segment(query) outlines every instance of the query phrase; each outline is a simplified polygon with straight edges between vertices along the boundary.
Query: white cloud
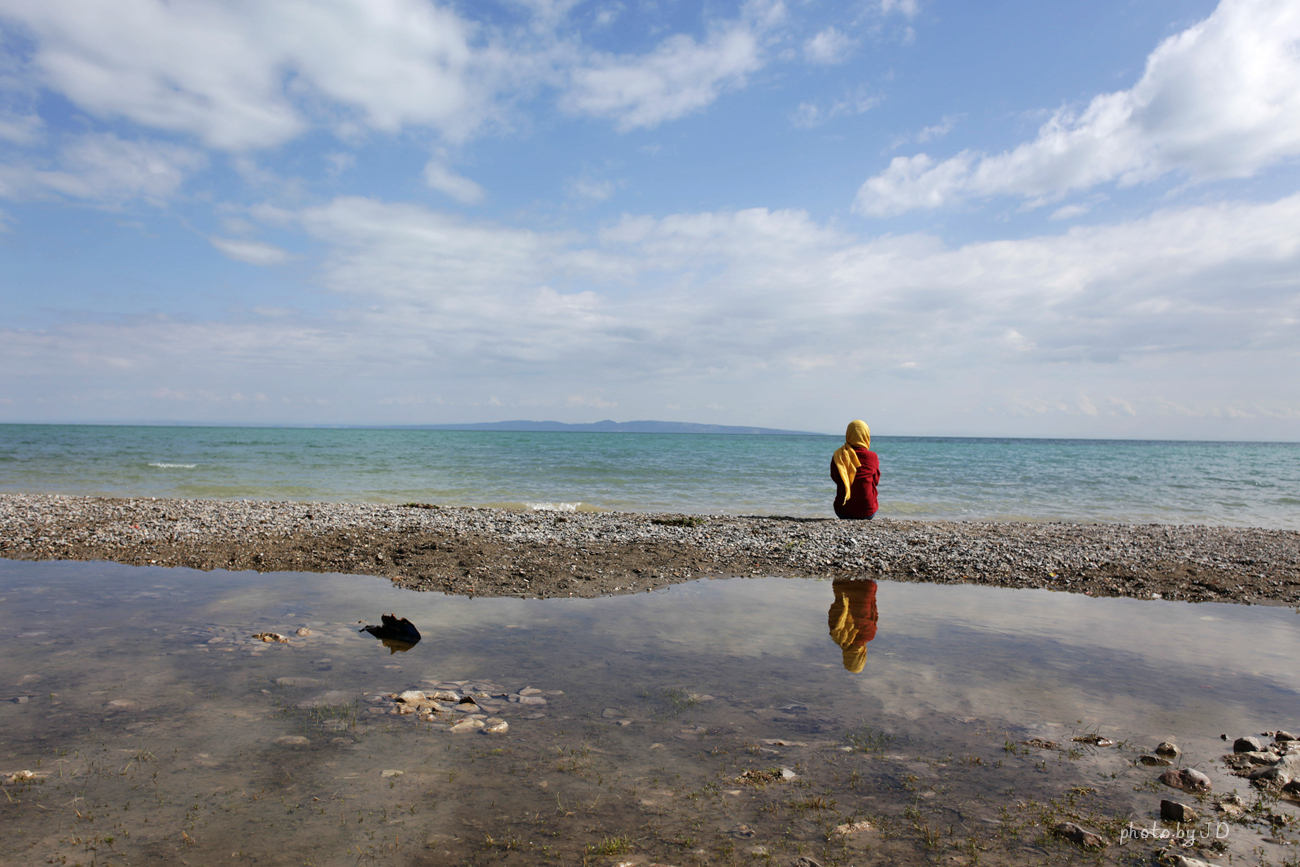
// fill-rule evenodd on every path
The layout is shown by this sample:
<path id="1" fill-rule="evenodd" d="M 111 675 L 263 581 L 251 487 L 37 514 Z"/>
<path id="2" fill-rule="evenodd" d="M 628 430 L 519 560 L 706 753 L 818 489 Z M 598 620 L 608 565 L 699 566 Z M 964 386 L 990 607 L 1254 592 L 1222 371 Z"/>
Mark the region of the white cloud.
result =
<path id="1" fill-rule="evenodd" d="M 714 102 L 726 89 L 743 86 L 746 76 L 762 67 L 759 36 L 763 25 L 748 19 L 714 27 L 702 44 L 684 33 L 670 36 L 648 55 L 593 55 L 583 66 L 572 70 L 570 87 L 560 103 L 566 111 L 614 119 L 621 131 L 652 127 L 694 112 Z M 777 16 L 778 5 L 761 12 L 766 20 Z"/>
<path id="2" fill-rule="evenodd" d="M 1300 154 L 1300 7 L 1289 0 L 1224 0 L 1209 18 L 1161 43 L 1149 57 L 1142 79 L 1130 90 L 1096 96 L 1081 113 L 1061 108 L 1040 129 L 1037 138 L 1008 152 L 991 156 L 967 150 L 941 162 L 925 154 L 895 158 L 884 172 L 866 181 L 858 192 L 854 209 L 868 216 L 883 216 L 913 209 L 942 207 L 971 197 L 1011 195 L 1046 201 L 1065 193 L 1113 181 L 1127 187 L 1176 171 L 1196 181 L 1232 177 L 1245 177 Z"/>
<path id="3" fill-rule="evenodd" d="M 608 200 L 618 188 L 618 184 L 613 181 L 583 175 L 568 182 L 566 186 L 571 197 L 577 199 L 590 202 L 600 202 Z"/>
<path id="4" fill-rule="evenodd" d="M 1050 219 L 1056 221 L 1066 220 L 1081 216 L 1089 212 L 1091 208 L 1090 204 L 1082 203 L 1078 203 L 1060 207 L 1050 215 Z"/>
<path id="5" fill-rule="evenodd" d="M 923 143 L 946 136 L 954 127 L 955 127 L 958 117 L 949 115 L 941 119 L 940 123 L 923 128 L 915 137 L 918 142 Z"/>
<path id="6" fill-rule="evenodd" d="M 429 161 L 424 168 L 423 175 L 426 182 L 430 187 L 443 193 L 463 204 L 477 204 L 482 202 L 485 196 L 483 188 L 473 180 L 453 172 L 436 158 Z"/>
<path id="7" fill-rule="evenodd" d="M 102 117 L 123 117 L 152 128 L 195 135 L 212 147 L 235 151 L 279 145 L 307 129 L 309 108 L 319 95 L 355 113 L 369 127 L 390 133 L 411 124 L 432 127 L 453 138 L 463 138 L 483 120 L 486 102 L 480 94 L 500 70 L 501 55 L 489 50 L 475 50 L 469 43 L 472 28 L 450 9 L 420 0 L 266 0 L 245 5 L 205 0 L 5 0 L 0 15 L 24 26 L 36 39 L 32 63 L 48 84 L 87 111 Z"/>
<path id="8" fill-rule="evenodd" d="M 381 395 L 436 393 L 450 405 L 469 406 L 490 393 L 506 406 L 565 406 L 573 394 L 614 402 L 634 417 L 672 402 L 688 413 L 758 390 L 800 407 L 837 406 L 859 392 L 873 412 L 904 413 L 915 421 L 1010 417 L 1018 405 L 1045 435 L 1082 431 L 1068 425 L 1158 417 L 1160 397 L 1227 423 L 1235 410 L 1284 425 L 1300 399 L 1293 380 L 1244 374 L 1294 367 L 1300 311 L 1300 194 L 1269 204 L 1241 203 L 1169 210 L 1123 224 L 1073 228 L 1060 234 L 951 247 L 928 235 L 857 238 L 798 211 L 748 210 L 625 217 L 596 235 L 531 231 L 373 199 L 345 198 L 295 212 L 257 211 L 253 217 L 301 227 L 328 250 L 318 276 L 335 297 L 334 314 L 313 320 L 291 310 L 260 310 L 247 322 L 182 323 L 145 320 L 0 333 L 0 389 L 11 394 L 12 371 L 38 372 L 21 387 L 35 395 L 47 376 L 98 395 L 118 395 L 123 382 L 106 371 L 131 371 L 131 382 L 196 394 L 317 395 L 338 407 L 329 418 L 356 421 Z M 790 420 L 780 425 L 816 429 L 825 424 Z"/>
<path id="9" fill-rule="evenodd" d="M 111 134 L 86 134 L 72 140 L 59 151 L 56 169 L 47 169 L 19 164 L 0 166 L 0 195 L 15 197 L 39 196 L 54 193 L 73 198 L 112 204 L 139 197 L 154 203 L 162 203 L 174 194 L 188 175 L 206 165 L 206 156 L 193 150 L 164 142 L 123 140 Z"/>
<path id="10" fill-rule="evenodd" d="M 887 14 L 896 11 L 908 18 L 914 18 L 919 12 L 919 0 L 879 0 L 880 9 L 882 13 Z"/>
<path id="11" fill-rule="evenodd" d="M 210 237 L 209 241 L 224 255 L 232 259 L 250 264 L 262 266 L 271 266 L 286 263 L 294 258 L 289 252 L 275 245 L 251 240 Z"/>
<path id="12" fill-rule="evenodd" d="M 862 88 L 857 93 L 832 103 L 824 108 L 814 103 L 802 102 L 790 118 L 793 125 L 805 128 L 813 128 L 838 116 L 862 114 L 880 105 L 880 98 L 869 94 Z"/>
<path id="13" fill-rule="evenodd" d="M 0 138 L 16 144 L 27 145 L 34 144 L 41 136 L 44 130 L 44 124 L 40 117 L 34 114 L 23 115 L 0 113 Z"/>
<path id="14" fill-rule="evenodd" d="M 804 57 L 811 62 L 826 65 L 833 65 L 841 63 L 848 59 L 857 43 L 852 39 L 833 27 L 828 27 L 817 34 L 806 42 L 804 46 Z"/>

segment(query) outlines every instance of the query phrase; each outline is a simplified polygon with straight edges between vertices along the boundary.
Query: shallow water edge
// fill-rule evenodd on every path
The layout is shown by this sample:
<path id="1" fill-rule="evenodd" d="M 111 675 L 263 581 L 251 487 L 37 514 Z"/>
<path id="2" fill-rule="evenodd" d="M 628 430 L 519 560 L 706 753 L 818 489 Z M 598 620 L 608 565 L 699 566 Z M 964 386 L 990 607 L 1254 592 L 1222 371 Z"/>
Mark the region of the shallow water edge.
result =
<path id="1" fill-rule="evenodd" d="M 1144 862 L 1168 841 L 1138 838 L 1132 828 L 1210 831 L 1181 851 L 1249 860 L 1255 848 L 1282 859 L 1297 811 L 1287 800 L 1266 799 L 1220 762 L 1222 732 L 1246 734 L 1300 720 L 1300 700 L 1291 677 L 1300 646 L 1294 613 L 1274 608 L 1164 605 L 992 588 L 763 578 L 689 582 L 649 594 L 600 599 L 475 599 L 404 591 L 383 580 L 358 576 L 209 572 L 104 564 L 0 562 L 0 772 L 0 855 L 6 863 L 225 863 L 713 864 L 794 863 L 801 857 L 829 864 Z M 1202 798 L 1157 783 L 1163 769 L 1134 762 L 1164 739 L 1181 745 L 1177 766 L 1204 770 L 1215 788 Z M 420 626 L 422 641 L 396 653 L 357 628 L 393 610 Z M 395 695 L 451 689 L 478 704 L 405 714 Z M 1209 825 L 1160 823 L 1159 801 L 1185 801 Z M 1069 821 L 1103 837 L 1104 849 L 1089 850 L 1052 830 Z M 1214 803 L 1234 790 L 1253 811 L 1228 819 Z M 847 670 L 846 644 L 865 640 L 861 671 Z M 479 716 L 508 724 L 498 731 L 452 729 Z M 872 585 L 871 599 L 844 597 Z"/>
<path id="2" fill-rule="evenodd" d="M 591 597 L 658 588 L 705 575 L 778 575 L 820 577 L 867 577 L 903 581 L 1052 589 L 1095 596 L 1300 605 L 1300 531 L 1161 525 L 818 520 L 814 519 L 625 513 L 554 513 L 422 505 L 388 506 L 358 504 L 0 495 L 0 557 L 31 560 L 72 559 L 216 569 L 361 573 L 384 576 L 407 588 L 478 596 Z"/>

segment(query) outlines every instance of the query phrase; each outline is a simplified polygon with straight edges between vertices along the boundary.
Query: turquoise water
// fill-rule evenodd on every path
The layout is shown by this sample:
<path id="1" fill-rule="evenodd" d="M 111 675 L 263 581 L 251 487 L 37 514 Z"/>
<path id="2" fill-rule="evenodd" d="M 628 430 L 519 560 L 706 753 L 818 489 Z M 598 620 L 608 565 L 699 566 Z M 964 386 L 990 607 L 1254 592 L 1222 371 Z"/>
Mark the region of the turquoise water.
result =
<path id="1" fill-rule="evenodd" d="M 836 437 L 133 426 L 0 425 L 0 492 L 103 495 L 392 502 L 830 517 L 829 457 L 841 441 Z M 904 518 L 1190 523 L 1300 529 L 1300 444 L 882 437 L 872 440 L 882 464 L 881 516 Z"/>

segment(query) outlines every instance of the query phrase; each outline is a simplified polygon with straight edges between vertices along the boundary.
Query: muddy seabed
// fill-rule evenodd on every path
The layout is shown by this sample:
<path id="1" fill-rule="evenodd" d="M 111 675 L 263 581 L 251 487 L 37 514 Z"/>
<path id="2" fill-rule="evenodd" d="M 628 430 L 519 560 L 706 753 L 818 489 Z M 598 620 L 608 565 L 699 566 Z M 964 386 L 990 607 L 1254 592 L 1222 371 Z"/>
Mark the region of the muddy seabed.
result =
<path id="1" fill-rule="evenodd" d="M 827 626 L 835 594 L 829 581 L 772 578 L 701 581 L 635 596 L 586 600 L 470 599 L 404 591 L 374 577 L 210 572 L 90 563 L 0 563 L 0 863 L 25 864 L 799 864 L 1148 864 L 1161 849 L 1219 863 L 1293 863 L 1296 806 L 1231 775 L 1220 759 L 1236 737 L 1300 725 L 1297 615 L 1289 609 L 1104 599 L 1044 591 L 880 583 L 873 601 L 879 612 L 862 673 L 849 672 Z M 1213 780 L 1209 794 L 1182 793 L 1156 782 L 1164 768 L 1135 763 L 1163 740 L 1183 750 L 1175 765 L 1199 768 Z M 393 652 L 357 629 L 387 611 L 410 618 L 424 636 L 410 651 Z M 440 688 L 478 698 L 443 712 L 403 714 L 394 694 Z M 1181 826 L 1158 821 L 1162 798 L 1192 806 L 1199 821 Z M 1090 849 L 1053 832 L 1064 821 L 1098 834 L 1104 847 Z M 476 716 L 508 723 L 504 732 L 448 730 Z M 1235 818 L 1215 810 L 1215 800 L 1236 790 L 1244 807 Z M 284 643 L 252 638 L 266 631 L 286 636 Z"/>

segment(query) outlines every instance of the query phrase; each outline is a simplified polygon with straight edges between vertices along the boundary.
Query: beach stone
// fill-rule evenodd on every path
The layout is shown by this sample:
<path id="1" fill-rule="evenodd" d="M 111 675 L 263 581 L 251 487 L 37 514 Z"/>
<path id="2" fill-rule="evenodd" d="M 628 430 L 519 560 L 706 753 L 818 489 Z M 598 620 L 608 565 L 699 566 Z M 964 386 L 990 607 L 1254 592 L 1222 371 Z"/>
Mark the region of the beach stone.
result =
<path id="1" fill-rule="evenodd" d="M 1300 762 L 1294 760 L 1300 759 L 1300 755 L 1284 757 L 1270 766 L 1260 768 L 1250 773 L 1248 778 L 1252 782 L 1261 782 L 1284 786 L 1296 778 L 1300 768 Z"/>
<path id="2" fill-rule="evenodd" d="M 867 821 L 859 821 L 857 822 L 847 823 L 836 826 L 828 836 L 833 837 L 848 837 L 867 832 L 873 830 L 873 825 Z"/>
<path id="3" fill-rule="evenodd" d="M 1193 823 L 1199 820 L 1197 813 L 1188 806 L 1178 802 L 1169 800 L 1161 800 L 1160 805 L 1161 820 L 1182 823 Z"/>
<path id="4" fill-rule="evenodd" d="M 505 720 L 495 717 L 491 717 L 483 721 L 484 725 L 483 732 L 486 734 L 503 734 L 509 731 L 509 724 Z"/>
<path id="5" fill-rule="evenodd" d="M 517 694 L 521 696 L 532 696 L 541 695 L 544 691 L 531 687 L 526 687 L 518 690 Z"/>
<path id="6" fill-rule="evenodd" d="M 271 743 L 284 746 L 307 746 L 310 742 L 305 736 L 287 735 L 275 738 Z"/>
<path id="7" fill-rule="evenodd" d="M 1168 742 L 1163 742 L 1158 744 L 1154 751 L 1156 755 L 1164 758 L 1171 759 L 1177 758 L 1182 753 L 1176 744 Z"/>
<path id="8" fill-rule="evenodd" d="M 1300 740 L 1297 736 L 1289 732 L 1281 730 L 1277 730 L 1273 736 L 1275 742 L 1283 742 Z"/>
<path id="9" fill-rule="evenodd" d="M 386 778 L 390 778 L 403 776 L 405 771 L 392 769 L 381 770 L 381 777 Z"/>
<path id="10" fill-rule="evenodd" d="M 1103 839 L 1097 834 L 1074 823 L 1062 822 L 1053 827 L 1053 832 L 1058 836 L 1084 848 L 1102 848 L 1106 845 Z"/>
<path id="11" fill-rule="evenodd" d="M 1159 777 L 1159 781 L 1168 786 L 1189 792 L 1203 792 L 1211 790 L 1211 781 L 1204 773 L 1190 768 L 1184 768 L 1176 770 L 1168 770 Z"/>
<path id="12" fill-rule="evenodd" d="M 624 715 L 622 711 L 618 709 L 608 707 L 603 709 L 601 716 L 605 719 L 618 719 L 623 717 Z"/>
<path id="13" fill-rule="evenodd" d="M 306 637 L 312 635 L 312 630 L 307 627 L 301 627 L 296 630 L 296 636 L 301 637 Z"/>
<path id="14" fill-rule="evenodd" d="M 427 697 L 423 691 L 415 690 L 406 690 L 396 696 L 396 700 L 400 702 L 412 704 L 425 701 Z"/>
<path id="15" fill-rule="evenodd" d="M 484 723 L 481 719 L 468 718 L 450 727 L 449 731 L 453 733 L 464 733 L 476 731 L 485 727 Z"/>
<path id="16" fill-rule="evenodd" d="M 1140 755 L 1136 761 L 1140 764 L 1148 766 L 1168 766 L 1174 764 L 1171 760 L 1166 758 L 1148 755 Z"/>
<path id="17" fill-rule="evenodd" d="M 1232 758 L 1238 766 L 1243 761 L 1249 764 L 1258 765 L 1272 765 L 1277 763 L 1282 758 L 1278 755 L 1270 752 L 1245 752 L 1243 753 L 1233 754 Z"/>
<path id="18" fill-rule="evenodd" d="M 524 705 L 537 706 L 543 706 L 548 704 L 546 699 L 539 695 L 528 695 L 526 696 L 519 696 L 519 703 Z"/>
<path id="19" fill-rule="evenodd" d="M 1233 746 L 1234 753 L 1253 752 L 1258 752 L 1263 750 L 1263 744 L 1257 739 L 1253 737 L 1242 737 L 1235 740 Z"/>
<path id="20" fill-rule="evenodd" d="M 1216 866 L 1203 860 L 1180 854 L 1174 857 L 1173 867 L 1214 867 Z"/>
<path id="21" fill-rule="evenodd" d="M 25 704 L 29 702 L 30 698 L 27 696 L 19 696 L 12 699 L 13 702 L 19 704 Z"/>

